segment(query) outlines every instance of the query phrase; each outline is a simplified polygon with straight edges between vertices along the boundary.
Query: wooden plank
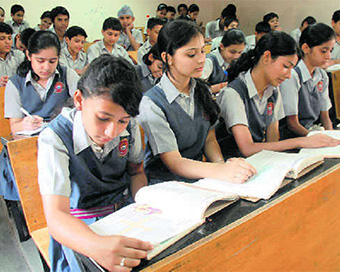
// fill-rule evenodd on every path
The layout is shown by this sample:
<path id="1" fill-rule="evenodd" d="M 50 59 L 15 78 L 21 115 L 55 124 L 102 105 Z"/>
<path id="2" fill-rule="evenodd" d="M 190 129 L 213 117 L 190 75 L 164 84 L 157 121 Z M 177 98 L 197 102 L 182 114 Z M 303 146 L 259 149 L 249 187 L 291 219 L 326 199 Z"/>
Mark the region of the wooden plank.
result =
<path id="1" fill-rule="evenodd" d="M 49 248 L 50 236 L 48 230 L 48 228 L 47 227 L 35 231 L 31 233 L 30 233 L 32 238 L 36 245 L 38 249 L 48 265 L 50 268 L 50 261 L 48 251 L 49 253 Z"/>
<path id="2" fill-rule="evenodd" d="M 138 63 L 138 52 L 137 50 L 135 51 L 128 51 L 128 54 L 136 66 Z"/>
<path id="3" fill-rule="evenodd" d="M 340 271 L 340 214 L 339 210 L 340 202 L 340 166 L 338 165 L 323 174 L 309 181 L 253 213 L 239 220 L 215 233 L 147 268 L 143 271 L 321 271 Z"/>
<path id="4" fill-rule="evenodd" d="M 5 87 L 0 87 L 0 137 L 8 137 L 11 133 L 10 125 L 9 120 L 4 118 L 4 99 Z M 0 148 L 2 148 L 2 144 L 0 142 Z"/>
<path id="5" fill-rule="evenodd" d="M 334 104 L 336 116 L 337 119 L 340 119 L 340 70 L 336 70 L 338 71 L 333 71 L 331 72 L 332 82 L 333 95 L 334 99 Z"/>

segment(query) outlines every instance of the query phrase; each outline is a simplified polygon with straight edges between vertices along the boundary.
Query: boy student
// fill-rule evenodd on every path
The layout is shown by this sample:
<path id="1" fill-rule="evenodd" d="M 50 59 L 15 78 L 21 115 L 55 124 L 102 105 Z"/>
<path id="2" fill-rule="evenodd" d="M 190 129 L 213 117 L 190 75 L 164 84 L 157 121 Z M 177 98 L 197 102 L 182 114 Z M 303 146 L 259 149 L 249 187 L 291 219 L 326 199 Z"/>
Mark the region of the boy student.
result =
<path id="1" fill-rule="evenodd" d="M 129 56 L 127 52 L 121 45 L 117 44 L 122 30 L 122 26 L 118 18 L 108 17 L 104 22 L 102 27 L 102 31 L 103 39 L 94 44 L 90 46 L 87 53 L 88 61 L 90 63 L 96 58 L 103 54 L 111 54 L 117 57 L 123 57 L 131 63 L 133 63 Z"/>
<path id="2" fill-rule="evenodd" d="M 244 52 L 254 49 L 257 43 L 263 35 L 264 35 L 270 32 L 271 30 L 270 25 L 267 23 L 262 21 L 258 23 L 257 23 L 255 27 L 255 30 L 254 35 L 247 36 L 246 39 L 246 46 Z"/>
<path id="3" fill-rule="evenodd" d="M 1 22 L 0 25 L 0 88 L 6 85 L 9 77 L 13 76 L 16 72 L 17 68 L 24 59 L 25 58 L 24 54 L 20 51 L 11 49 L 12 41 L 12 36 L 13 30 L 8 24 Z"/>
<path id="4" fill-rule="evenodd" d="M 179 15 L 180 16 L 186 16 L 188 11 L 188 6 L 186 4 L 182 3 L 180 4 L 179 4 L 177 8 Z"/>
<path id="5" fill-rule="evenodd" d="M 199 12 L 199 6 L 195 4 L 191 4 L 188 9 L 188 15 L 187 15 L 190 20 L 195 22 L 196 23 L 197 23 L 196 19 L 197 19 Z M 202 25 L 202 21 L 199 25 L 201 26 Z"/>
<path id="6" fill-rule="evenodd" d="M 61 50 L 61 53 L 59 61 L 61 65 L 69 67 L 75 70 L 78 75 L 82 75 L 86 69 L 88 63 L 87 59 L 87 55 L 82 50 L 87 37 L 87 34 L 84 29 L 78 26 L 71 26 L 65 33 L 65 40 L 68 46 Z"/>
<path id="7" fill-rule="evenodd" d="M 117 15 L 121 24 L 122 28 L 122 32 L 117 43 L 122 46 L 128 51 L 133 51 L 138 50 L 143 43 L 143 37 L 141 31 L 134 28 L 133 22 L 135 21 L 135 18 L 133 13 L 130 7 L 126 5 L 125 5 L 118 11 Z"/>
<path id="8" fill-rule="evenodd" d="M 165 16 L 166 18 L 167 9 L 167 5 L 163 3 L 161 3 L 157 6 L 156 13 L 155 17 L 158 18 L 159 18 L 165 21 L 166 23 L 166 19 Z M 144 34 L 147 35 L 147 25 L 148 21 L 147 20 L 146 25 L 144 30 Z"/>
<path id="9" fill-rule="evenodd" d="M 334 31 L 336 35 L 336 42 L 331 53 L 331 60 L 329 61 L 329 65 L 339 64 L 340 62 L 340 10 L 336 10 L 333 14 L 331 23 Z"/>
<path id="10" fill-rule="evenodd" d="M 299 43 L 299 41 L 301 34 L 304 29 L 310 25 L 315 24 L 317 22 L 315 18 L 311 16 L 307 16 L 302 22 L 300 27 L 292 31 L 290 35 L 292 36 L 297 43 Z"/>
<path id="11" fill-rule="evenodd" d="M 36 32 L 33 28 L 27 28 L 20 33 L 21 34 L 12 35 L 13 45 L 12 43 L 12 48 L 15 49 L 19 50 L 23 52 L 27 49 L 28 45 L 28 41 L 31 36 Z M 14 35 L 14 39 L 13 37 Z"/>
<path id="12" fill-rule="evenodd" d="M 62 48 L 66 47 L 67 46 L 66 42 L 64 38 L 64 35 L 68 27 L 69 23 L 69 13 L 66 8 L 65 8 L 61 6 L 57 6 L 51 10 L 51 17 L 53 25 L 53 28 L 49 30 L 53 32 L 58 36 Z"/>
<path id="13" fill-rule="evenodd" d="M 220 18 L 216 20 L 208 22 L 206 25 L 205 36 L 211 40 L 217 37 L 223 36 L 224 32 L 224 24 L 226 17 L 227 19 L 228 11 L 225 7 L 221 13 Z"/>
<path id="14" fill-rule="evenodd" d="M 264 15 L 263 20 L 265 22 L 269 23 L 270 26 L 272 31 L 276 30 L 278 31 L 282 30 L 279 23 L 279 16 L 275 13 L 271 12 Z"/>
<path id="15" fill-rule="evenodd" d="M 239 27 L 239 23 L 238 19 L 233 16 L 231 17 L 227 17 L 224 22 L 224 32 L 228 31 L 230 29 L 234 29 Z M 211 47 L 211 51 L 212 51 L 219 47 L 221 43 L 223 36 L 224 35 L 217 37 L 212 40 Z"/>
<path id="16" fill-rule="evenodd" d="M 25 21 L 23 20 L 25 12 L 24 8 L 20 5 L 16 4 L 11 6 L 11 18 L 13 19 L 6 22 L 13 30 L 13 34 L 16 34 L 21 32 L 25 29 L 29 27 L 29 24 Z"/>
<path id="17" fill-rule="evenodd" d="M 163 20 L 159 18 L 151 18 L 148 20 L 147 27 L 147 32 L 148 38 L 146 42 L 138 49 L 138 64 L 142 64 L 143 62 L 143 57 L 151 48 L 157 41 L 158 35 L 160 31 L 164 24 L 164 20 Z"/>
<path id="18" fill-rule="evenodd" d="M 176 13 L 176 9 L 172 6 L 167 6 L 167 9 L 166 18 L 168 22 L 171 21 L 173 21 L 175 18 Z"/>

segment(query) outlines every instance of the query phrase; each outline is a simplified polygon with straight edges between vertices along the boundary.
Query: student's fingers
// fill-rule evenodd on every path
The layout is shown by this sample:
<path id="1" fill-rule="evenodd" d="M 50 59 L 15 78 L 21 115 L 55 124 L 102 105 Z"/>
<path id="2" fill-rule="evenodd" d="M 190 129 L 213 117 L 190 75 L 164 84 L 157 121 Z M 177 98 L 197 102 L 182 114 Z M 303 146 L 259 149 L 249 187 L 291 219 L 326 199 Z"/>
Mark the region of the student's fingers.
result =
<path id="1" fill-rule="evenodd" d="M 115 268 L 119 269 L 116 271 L 131 271 L 132 268 L 137 266 L 140 264 L 141 260 L 139 259 L 134 259 L 122 256 L 120 256 L 116 258 L 116 261 Z"/>
<path id="2" fill-rule="evenodd" d="M 149 250 L 153 249 L 153 247 L 152 243 L 148 242 L 133 238 L 124 237 L 124 239 L 123 243 L 125 247 L 134 248 L 134 249 Z"/>
<path id="3" fill-rule="evenodd" d="M 244 168 L 244 170 L 245 170 L 250 173 L 251 173 L 251 176 L 257 173 L 257 170 L 252 165 L 245 161 L 243 161 L 239 163 L 240 167 Z"/>

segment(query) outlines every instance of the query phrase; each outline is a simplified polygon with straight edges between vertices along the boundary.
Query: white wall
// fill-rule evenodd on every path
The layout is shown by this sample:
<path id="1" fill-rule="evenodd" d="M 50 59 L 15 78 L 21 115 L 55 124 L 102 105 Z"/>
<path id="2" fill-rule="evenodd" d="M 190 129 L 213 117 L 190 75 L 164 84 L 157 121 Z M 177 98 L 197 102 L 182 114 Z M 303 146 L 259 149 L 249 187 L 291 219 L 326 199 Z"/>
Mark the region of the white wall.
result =
<path id="1" fill-rule="evenodd" d="M 200 9 L 199 20 L 205 23 L 218 17 L 221 11 L 227 4 L 232 3 L 236 5 L 238 9 L 237 13 L 241 23 L 240 27 L 247 35 L 252 33 L 256 23 L 261 20 L 264 14 L 271 11 L 275 12 L 279 14 L 282 28 L 288 32 L 299 26 L 305 16 L 312 15 L 319 21 L 324 22 L 329 24 L 333 11 L 340 8 L 339 1 L 333 0 L 286 0 L 282 1 L 276 0 L 234 0 L 230 1 L 216 0 L 164 0 L 166 4 L 175 6 L 177 8 L 178 3 L 184 2 L 188 4 L 195 3 L 199 5 Z M 25 19 L 34 27 L 39 21 L 40 16 L 44 10 L 49 10 L 58 5 L 64 6 L 69 10 L 71 17 L 70 26 L 75 25 L 81 26 L 87 31 L 89 41 L 96 39 L 101 38 L 100 32 L 103 20 L 110 16 L 116 16 L 119 9 L 122 5 L 126 4 L 130 5 L 134 12 L 136 20 L 135 26 L 144 26 L 147 14 L 153 17 L 157 5 L 163 1 L 151 0 L 61 0 L 56 1 L 38 0 L 6 0 L 6 2 L 0 4 L 6 11 L 6 20 L 10 20 L 10 8 L 12 4 L 22 4 L 26 10 Z"/>

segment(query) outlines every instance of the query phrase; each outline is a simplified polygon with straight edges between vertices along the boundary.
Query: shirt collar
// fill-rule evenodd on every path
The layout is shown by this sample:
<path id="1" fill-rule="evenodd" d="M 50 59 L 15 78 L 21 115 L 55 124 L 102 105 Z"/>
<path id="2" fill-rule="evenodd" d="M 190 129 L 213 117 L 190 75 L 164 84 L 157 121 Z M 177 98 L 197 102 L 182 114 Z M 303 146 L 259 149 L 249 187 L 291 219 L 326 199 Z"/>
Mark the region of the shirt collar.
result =
<path id="1" fill-rule="evenodd" d="M 142 74 L 143 78 L 148 76 L 152 73 L 151 72 L 145 63 L 141 63 L 140 65 L 142 70 Z"/>
<path id="2" fill-rule="evenodd" d="M 315 69 L 313 79 L 312 76 L 310 74 L 308 69 L 304 61 L 302 60 L 301 59 L 297 65 L 300 69 L 302 77 L 302 82 L 304 83 L 308 81 L 308 80 L 312 80 L 316 82 L 318 82 L 323 79 L 321 72 L 319 69 Z"/>
<path id="3" fill-rule="evenodd" d="M 220 19 L 217 19 L 216 22 L 215 31 L 221 30 L 220 29 L 220 25 L 219 27 L 220 21 Z"/>
<path id="4" fill-rule="evenodd" d="M 27 73 L 25 80 L 25 85 L 29 84 L 27 83 L 32 83 L 34 80 L 35 83 L 35 80 L 33 78 L 31 70 Z M 58 75 L 59 77 L 60 74 L 57 68 L 54 73 L 50 76 L 50 78 L 53 77 L 54 79 L 55 75 Z"/>
<path id="5" fill-rule="evenodd" d="M 5 59 L 2 59 L 0 56 L 0 60 L 3 60 L 4 61 L 14 56 L 14 51 L 13 50 L 15 49 L 11 48 L 11 50 L 6 54 Z"/>
<path id="6" fill-rule="evenodd" d="M 71 58 L 72 60 L 72 57 L 67 47 L 67 46 L 62 49 L 62 50 L 64 54 L 65 54 L 67 58 Z M 78 59 L 82 61 L 84 60 L 84 55 L 83 57 L 82 51 L 80 51 L 77 56 L 76 60 L 78 60 Z"/>
<path id="7" fill-rule="evenodd" d="M 251 75 L 251 70 L 248 70 L 244 75 L 244 80 L 246 84 L 248 91 L 249 97 L 252 98 L 259 95 L 257 90 L 254 82 Z M 267 98 L 271 96 L 276 89 L 277 88 L 271 85 L 267 85 L 269 86 L 265 89 L 263 96 L 263 98 Z"/>
<path id="8" fill-rule="evenodd" d="M 219 66 L 225 65 L 224 66 L 227 68 L 229 65 L 229 63 L 225 62 L 221 54 L 220 53 L 219 49 L 218 48 L 211 53 L 214 54 L 216 57 L 218 61 Z"/>
<path id="9" fill-rule="evenodd" d="M 103 51 L 103 50 L 110 53 L 111 54 L 105 46 L 103 39 L 99 41 L 98 44 L 99 45 L 101 50 Z M 116 50 L 117 50 L 117 43 L 116 43 L 113 45 L 112 52 Z"/>

